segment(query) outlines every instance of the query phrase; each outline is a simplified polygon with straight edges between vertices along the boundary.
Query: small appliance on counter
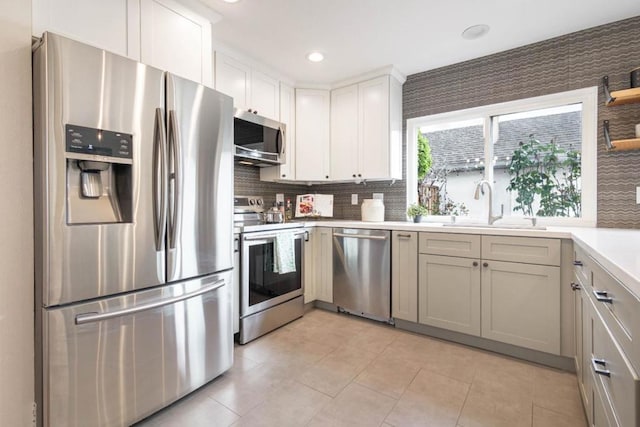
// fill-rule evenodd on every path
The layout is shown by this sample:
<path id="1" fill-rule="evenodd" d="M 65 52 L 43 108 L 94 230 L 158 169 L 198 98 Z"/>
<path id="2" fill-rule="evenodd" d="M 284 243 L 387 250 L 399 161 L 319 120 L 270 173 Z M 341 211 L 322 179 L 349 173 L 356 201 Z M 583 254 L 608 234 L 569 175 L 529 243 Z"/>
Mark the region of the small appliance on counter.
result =
<path id="1" fill-rule="evenodd" d="M 295 217 L 333 217 L 333 195 L 314 194 L 296 195 L 296 200 Z"/>
<path id="2" fill-rule="evenodd" d="M 362 221 L 369 222 L 383 222 L 385 209 L 382 199 L 364 199 L 361 208 L 361 217 Z"/>

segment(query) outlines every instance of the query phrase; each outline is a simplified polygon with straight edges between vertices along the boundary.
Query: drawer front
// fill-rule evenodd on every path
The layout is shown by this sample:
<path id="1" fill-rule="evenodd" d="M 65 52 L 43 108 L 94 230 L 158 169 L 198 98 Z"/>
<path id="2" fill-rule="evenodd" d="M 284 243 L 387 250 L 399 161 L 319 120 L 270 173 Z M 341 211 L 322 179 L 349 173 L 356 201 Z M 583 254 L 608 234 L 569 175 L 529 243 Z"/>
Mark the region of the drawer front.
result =
<path id="1" fill-rule="evenodd" d="M 613 336 L 631 359 L 637 369 L 639 360 L 633 360 L 634 349 L 633 343 L 634 339 L 639 339 L 637 335 L 638 331 L 640 318 L 640 303 L 625 287 L 598 264 L 593 261 L 592 270 L 592 288 L 587 288 L 596 308 L 606 323 Z"/>
<path id="2" fill-rule="evenodd" d="M 591 366 L 597 385 L 601 387 L 613 407 L 615 416 L 621 426 L 639 426 L 638 413 L 640 409 L 640 380 L 627 359 L 623 354 L 622 350 L 596 311 L 593 311 L 592 329 L 593 337 L 593 351 L 591 357 Z"/>
<path id="3" fill-rule="evenodd" d="M 591 259 L 583 249 L 574 243 L 574 254 L 573 259 L 574 271 L 576 275 L 582 284 L 583 285 L 591 285 Z"/>
<path id="4" fill-rule="evenodd" d="M 600 384 L 597 384 L 597 386 L 593 387 L 591 391 L 592 392 L 591 399 L 592 405 L 590 414 L 588 414 L 588 419 L 592 422 L 588 426 L 603 427 L 623 427 L 617 421 L 613 414 L 613 410 L 607 398 L 603 394 L 604 392 L 600 390 Z M 589 375 L 593 375 L 590 371 Z"/>
<path id="5" fill-rule="evenodd" d="M 482 259 L 502 261 L 517 262 L 533 264 L 560 266 L 560 239 L 533 238 L 504 236 L 482 236 Z"/>
<path id="6" fill-rule="evenodd" d="M 419 236 L 419 253 L 438 255 L 466 257 L 469 258 L 480 258 L 480 247 L 481 235 L 456 234 L 421 232 Z"/>

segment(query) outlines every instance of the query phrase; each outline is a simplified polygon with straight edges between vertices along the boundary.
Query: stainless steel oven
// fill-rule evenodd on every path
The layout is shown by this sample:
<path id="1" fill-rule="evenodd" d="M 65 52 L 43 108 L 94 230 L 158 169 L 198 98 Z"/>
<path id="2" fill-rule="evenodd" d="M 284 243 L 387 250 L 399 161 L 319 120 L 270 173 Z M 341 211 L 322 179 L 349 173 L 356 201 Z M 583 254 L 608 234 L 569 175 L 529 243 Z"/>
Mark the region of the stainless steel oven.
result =
<path id="1" fill-rule="evenodd" d="M 243 232 L 241 238 L 242 243 L 241 258 L 242 271 L 241 276 L 240 327 L 239 342 L 243 344 L 256 338 L 302 316 L 304 309 L 303 296 L 304 286 L 303 273 L 304 241 L 308 239 L 308 232 L 298 228 L 278 228 L 265 231 Z M 295 255 L 295 271 L 282 274 L 274 271 L 275 249 L 275 241 L 277 233 L 292 233 Z"/>

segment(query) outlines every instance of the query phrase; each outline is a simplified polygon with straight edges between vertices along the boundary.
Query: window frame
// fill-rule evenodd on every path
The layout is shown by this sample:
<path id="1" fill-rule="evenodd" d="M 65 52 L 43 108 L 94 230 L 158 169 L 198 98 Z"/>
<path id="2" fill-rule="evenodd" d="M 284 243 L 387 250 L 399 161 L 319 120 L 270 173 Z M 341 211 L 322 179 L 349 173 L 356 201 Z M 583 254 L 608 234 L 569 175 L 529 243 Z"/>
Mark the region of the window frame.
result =
<path id="1" fill-rule="evenodd" d="M 406 178 L 406 194 L 407 206 L 417 202 L 417 137 L 419 129 L 424 126 L 441 124 L 478 118 L 483 118 L 484 158 L 485 169 L 483 178 L 493 182 L 493 158 L 492 119 L 497 116 L 578 103 L 582 103 L 581 180 L 581 194 L 582 214 L 581 218 L 557 217 L 538 217 L 538 224 L 552 226 L 596 226 L 597 220 L 597 116 L 598 86 L 586 88 L 471 108 L 408 119 L 406 123 L 406 157 L 407 161 Z M 488 213 L 488 198 L 484 198 L 482 218 L 460 217 L 462 221 L 477 222 L 486 220 Z M 430 222 L 448 222 L 452 220 L 447 216 L 430 215 L 424 220 Z M 501 223 L 521 222 L 522 218 L 508 215 Z M 470 194 L 474 188 L 469 188 Z"/>

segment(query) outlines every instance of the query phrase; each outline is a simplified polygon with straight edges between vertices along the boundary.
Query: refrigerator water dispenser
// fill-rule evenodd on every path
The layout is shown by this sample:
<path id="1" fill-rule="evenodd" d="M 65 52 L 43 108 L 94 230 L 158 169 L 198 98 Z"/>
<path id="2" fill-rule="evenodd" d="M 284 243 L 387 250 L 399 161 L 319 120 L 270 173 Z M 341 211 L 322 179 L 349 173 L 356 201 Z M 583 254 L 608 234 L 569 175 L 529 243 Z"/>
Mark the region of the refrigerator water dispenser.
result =
<path id="1" fill-rule="evenodd" d="M 66 147 L 67 189 L 67 224 L 123 223 L 132 222 L 132 156 L 131 149 L 132 135 L 120 132 L 115 132 L 72 125 L 66 125 Z"/>

